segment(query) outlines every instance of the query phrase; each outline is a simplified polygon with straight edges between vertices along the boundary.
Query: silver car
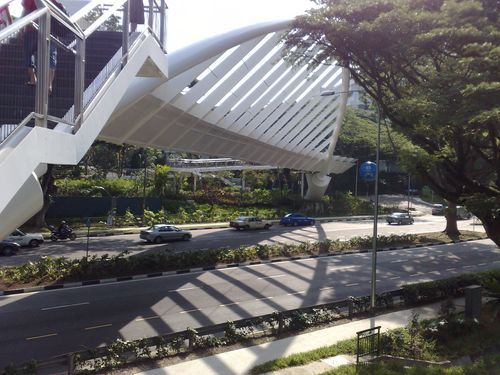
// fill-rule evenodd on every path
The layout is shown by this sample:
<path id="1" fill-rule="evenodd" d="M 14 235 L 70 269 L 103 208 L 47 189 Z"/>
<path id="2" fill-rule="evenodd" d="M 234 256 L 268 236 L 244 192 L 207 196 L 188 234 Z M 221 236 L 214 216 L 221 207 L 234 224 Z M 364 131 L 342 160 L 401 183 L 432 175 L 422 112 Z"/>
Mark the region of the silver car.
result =
<path id="1" fill-rule="evenodd" d="M 17 229 L 9 235 L 5 240 L 11 242 L 17 242 L 20 246 L 24 246 L 37 247 L 44 242 L 44 237 L 40 234 L 25 233 L 18 229 Z"/>
<path id="2" fill-rule="evenodd" d="M 189 231 L 183 230 L 172 225 L 162 224 L 152 226 L 146 230 L 141 231 L 140 238 L 149 242 L 160 243 L 164 241 L 175 240 L 182 240 L 186 241 L 191 239 L 193 237 Z"/>

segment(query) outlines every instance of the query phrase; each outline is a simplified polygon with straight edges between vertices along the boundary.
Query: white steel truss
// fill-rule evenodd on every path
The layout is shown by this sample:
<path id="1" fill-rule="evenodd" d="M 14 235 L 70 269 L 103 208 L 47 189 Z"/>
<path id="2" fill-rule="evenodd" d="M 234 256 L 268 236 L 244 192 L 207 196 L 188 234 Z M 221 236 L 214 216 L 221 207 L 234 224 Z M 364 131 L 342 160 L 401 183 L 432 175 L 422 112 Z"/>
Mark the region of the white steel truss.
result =
<path id="1" fill-rule="evenodd" d="M 221 157 L 229 157 L 260 164 L 326 174 L 343 172 L 355 164 L 353 159 L 333 155 L 332 142 L 335 144 L 346 103 L 347 94 L 324 97 L 320 95 L 323 90 L 347 91 L 349 78 L 340 66 L 322 63 L 316 69 L 310 69 L 306 66 L 292 66 L 283 59 L 281 38 L 290 23 L 282 21 L 260 24 L 233 31 L 190 46 L 169 55 L 169 80 L 154 90 L 132 93 L 129 100 L 124 102 L 102 131 L 99 138 L 111 142 L 133 144 Z M 313 48 L 311 54 L 320 52 Z"/>

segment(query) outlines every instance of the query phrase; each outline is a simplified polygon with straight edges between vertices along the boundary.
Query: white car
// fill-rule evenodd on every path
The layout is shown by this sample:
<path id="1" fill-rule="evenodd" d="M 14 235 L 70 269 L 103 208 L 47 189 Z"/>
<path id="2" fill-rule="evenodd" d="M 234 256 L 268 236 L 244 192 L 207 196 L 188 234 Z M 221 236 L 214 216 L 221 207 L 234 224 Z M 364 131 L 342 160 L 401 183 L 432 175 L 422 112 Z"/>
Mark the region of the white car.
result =
<path id="1" fill-rule="evenodd" d="M 272 226 L 272 222 L 267 221 L 261 219 L 254 216 L 240 216 L 235 220 L 230 222 L 229 225 L 237 230 L 244 229 L 242 230 L 253 229 L 268 229 Z"/>
<path id="2" fill-rule="evenodd" d="M 8 236 L 5 240 L 9 242 L 15 242 L 22 246 L 38 247 L 42 243 L 44 242 L 44 238 L 41 234 L 37 234 L 25 233 L 18 229 L 17 229 Z"/>

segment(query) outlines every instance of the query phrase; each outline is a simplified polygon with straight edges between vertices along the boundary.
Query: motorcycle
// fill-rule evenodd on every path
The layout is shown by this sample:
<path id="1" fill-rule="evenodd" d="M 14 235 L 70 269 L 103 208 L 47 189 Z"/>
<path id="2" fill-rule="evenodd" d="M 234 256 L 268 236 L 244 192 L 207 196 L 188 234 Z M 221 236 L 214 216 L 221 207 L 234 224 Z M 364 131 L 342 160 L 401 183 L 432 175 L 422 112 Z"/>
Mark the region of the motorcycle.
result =
<path id="1" fill-rule="evenodd" d="M 50 237 L 51 241 L 63 240 L 67 239 L 71 240 L 75 240 L 76 239 L 76 235 L 71 228 L 68 227 L 65 231 L 61 233 L 59 230 L 54 228 L 54 226 L 48 226 L 51 231 L 51 235 Z"/>

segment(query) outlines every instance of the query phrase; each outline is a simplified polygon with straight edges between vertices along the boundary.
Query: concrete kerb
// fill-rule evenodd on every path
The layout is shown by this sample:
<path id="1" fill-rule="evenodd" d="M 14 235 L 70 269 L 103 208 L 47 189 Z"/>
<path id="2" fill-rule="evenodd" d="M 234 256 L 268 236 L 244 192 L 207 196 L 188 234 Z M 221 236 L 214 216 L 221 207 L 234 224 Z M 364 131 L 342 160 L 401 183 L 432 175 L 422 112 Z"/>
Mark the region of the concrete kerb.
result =
<path id="1" fill-rule="evenodd" d="M 49 285 L 6 290 L 0 290 L 0 296 L 14 295 L 18 294 L 53 290 L 57 289 L 81 287 L 91 285 L 103 284 L 142 279 L 191 273 L 213 271 L 223 269 L 273 263 L 287 261 L 295 261 L 307 259 L 320 258 L 359 253 L 366 253 L 372 250 L 364 249 L 354 251 L 350 250 L 346 251 L 316 255 L 308 255 L 278 258 L 266 260 L 251 261 L 239 263 L 234 263 L 215 266 L 199 267 L 169 271 L 157 272 L 146 274 L 119 276 L 121 277 L 100 279 Z M 487 237 L 476 239 L 443 241 L 432 243 L 378 249 L 377 252 L 390 251 L 441 245 L 453 243 L 466 242 L 487 239 Z"/>

